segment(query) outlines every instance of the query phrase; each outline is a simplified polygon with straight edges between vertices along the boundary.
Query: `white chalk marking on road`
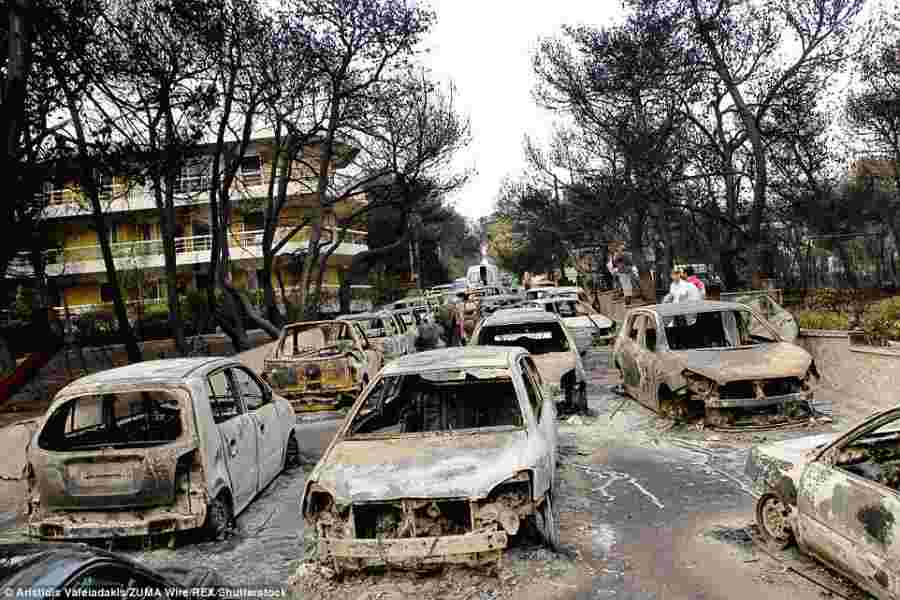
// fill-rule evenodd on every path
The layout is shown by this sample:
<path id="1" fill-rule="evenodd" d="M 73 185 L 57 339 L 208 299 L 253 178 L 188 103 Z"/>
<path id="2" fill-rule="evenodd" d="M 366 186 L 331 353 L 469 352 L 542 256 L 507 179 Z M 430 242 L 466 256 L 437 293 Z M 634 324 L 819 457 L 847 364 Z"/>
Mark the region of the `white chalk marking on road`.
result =
<path id="1" fill-rule="evenodd" d="M 612 471 L 604 471 L 593 469 L 584 465 L 579 465 L 575 463 L 569 463 L 595 476 L 608 479 L 600 486 L 591 490 L 593 492 L 602 494 L 607 501 L 613 501 L 616 497 L 610 494 L 606 491 L 612 483 L 619 481 L 623 481 L 633 486 L 637 489 L 656 506 L 660 509 L 666 508 L 661 501 L 651 492 L 645 488 L 631 475 L 627 473 Z"/>

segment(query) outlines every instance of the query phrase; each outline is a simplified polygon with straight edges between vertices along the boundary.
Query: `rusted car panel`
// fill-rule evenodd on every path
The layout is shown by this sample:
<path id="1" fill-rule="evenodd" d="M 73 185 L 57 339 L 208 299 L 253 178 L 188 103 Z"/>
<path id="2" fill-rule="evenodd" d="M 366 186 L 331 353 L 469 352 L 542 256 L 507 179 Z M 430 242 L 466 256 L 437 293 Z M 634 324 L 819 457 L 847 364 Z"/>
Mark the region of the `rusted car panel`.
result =
<path id="1" fill-rule="evenodd" d="M 549 506 L 556 452 L 555 410 L 553 400 L 544 396 L 535 381 L 536 370 L 525 350 L 493 347 L 468 347 L 430 351 L 404 357 L 387 365 L 353 408 L 335 438 L 307 480 L 301 509 L 308 526 L 316 528 L 319 544 L 319 558 L 346 570 L 376 565 L 419 566 L 430 563 L 480 564 L 496 560 L 523 519 Z"/>
<path id="2" fill-rule="evenodd" d="M 529 351 L 538 369 L 542 382 L 557 389 L 562 394 L 561 399 L 568 405 L 582 409 L 587 407 L 586 388 L 587 377 L 576 341 L 572 333 L 555 313 L 528 309 L 502 309 L 483 319 L 476 328 L 471 339 L 471 345 L 497 345 L 522 347 Z"/>
<path id="3" fill-rule="evenodd" d="M 780 422 L 810 413 L 814 386 L 818 378 L 811 356 L 800 347 L 784 342 L 779 333 L 748 307 L 737 303 L 713 302 L 695 302 L 642 307 L 630 310 L 614 345 L 610 365 L 621 371 L 626 392 L 653 410 L 686 412 L 690 402 L 701 402 L 706 411 L 706 421 L 713 425 L 733 425 L 738 415 L 737 409 L 751 415 L 751 424 L 758 425 Z M 755 413 L 766 408 L 770 414 Z"/>
<path id="4" fill-rule="evenodd" d="M 333 321 L 314 321 L 291 324 L 285 327 L 271 354 L 265 359 L 264 375 L 274 388 L 289 400 L 296 411 L 332 410 L 344 403 L 352 402 L 382 365 L 384 355 L 369 343 L 360 324 L 355 321 L 338 319 Z"/>
<path id="5" fill-rule="evenodd" d="M 752 483 L 752 491 L 758 499 L 756 514 L 761 533 L 769 540 L 783 547 L 795 541 L 803 552 L 816 557 L 852 580 L 875 597 L 882 599 L 900 598 L 900 499 L 897 494 L 900 483 L 900 408 L 877 413 L 841 435 L 821 435 L 755 447 L 748 458 L 745 471 Z"/>
<path id="6" fill-rule="evenodd" d="M 262 488 L 282 471 L 293 426 L 294 414 L 286 401 L 274 395 L 234 360 L 217 358 L 150 361 L 111 370 L 77 380 L 58 393 L 28 445 L 28 534 L 48 539 L 82 539 L 159 534 L 204 526 L 211 501 L 227 497 L 233 514 L 239 514 Z M 212 375 L 225 377 L 234 384 L 230 389 L 233 417 L 214 416 L 211 401 L 213 392 L 208 382 Z M 226 449 L 234 428 L 240 426 L 246 434 L 252 433 L 253 454 L 239 454 L 237 443 Z M 267 431 L 256 439 L 256 431 Z"/>

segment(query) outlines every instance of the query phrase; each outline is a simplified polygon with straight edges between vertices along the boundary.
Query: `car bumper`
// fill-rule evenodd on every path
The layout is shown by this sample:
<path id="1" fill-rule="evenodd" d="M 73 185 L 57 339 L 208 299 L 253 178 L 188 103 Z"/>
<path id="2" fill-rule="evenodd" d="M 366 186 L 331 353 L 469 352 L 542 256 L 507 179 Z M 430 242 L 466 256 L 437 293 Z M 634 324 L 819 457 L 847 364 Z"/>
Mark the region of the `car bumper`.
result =
<path id="1" fill-rule="evenodd" d="M 779 405 L 791 402 L 807 402 L 811 399 L 811 395 L 802 392 L 788 394 L 769 396 L 761 398 L 710 398 L 705 401 L 706 407 L 713 408 L 759 408 Z"/>
<path id="2" fill-rule="evenodd" d="M 281 391 L 280 394 L 289 401 L 295 412 L 311 412 L 327 410 L 333 410 L 342 405 L 354 401 L 361 391 L 361 386 L 350 386 L 335 389 L 308 391 Z"/>
<path id="3" fill-rule="evenodd" d="M 364 568 L 369 566 L 396 565 L 414 565 L 444 563 L 477 563 L 496 560 L 508 542 L 507 533 L 501 530 L 490 530 L 458 535 L 431 537 L 385 539 L 323 538 L 319 540 L 319 557 L 339 559 L 344 568 Z"/>
<path id="4" fill-rule="evenodd" d="M 83 513 L 71 511 L 30 521 L 28 525 L 28 536 L 51 540 L 100 539 L 155 535 L 199 528 L 203 526 L 206 514 L 204 509 L 201 514 L 187 514 L 168 511 L 154 511 L 151 515 L 134 511 L 112 512 L 87 512 Z"/>

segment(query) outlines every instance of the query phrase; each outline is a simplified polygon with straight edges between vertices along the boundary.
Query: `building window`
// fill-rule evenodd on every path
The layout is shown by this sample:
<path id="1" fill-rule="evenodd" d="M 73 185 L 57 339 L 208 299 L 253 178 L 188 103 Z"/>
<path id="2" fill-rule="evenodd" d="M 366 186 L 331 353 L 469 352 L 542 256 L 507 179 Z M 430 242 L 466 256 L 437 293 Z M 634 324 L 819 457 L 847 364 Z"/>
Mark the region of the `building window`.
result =
<path id="1" fill-rule="evenodd" d="M 100 298 L 102 303 L 110 303 L 114 301 L 114 289 L 112 285 L 108 283 L 103 283 L 100 287 Z"/>
<path id="2" fill-rule="evenodd" d="M 181 168 L 181 172 L 175 183 L 175 191 L 178 193 L 190 193 L 203 191 L 207 189 L 209 185 L 209 160 L 192 160 Z"/>
<path id="3" fill-rule="evenodd" d="M 245 186 L 251 186 L 260 185 L 262 182 L 262 169 L 261 160 L 259 155 L 250 155 L 242 157 L 240 164 L 240 175 Z"/>
<path id="4" fill-rule="evenodd" d="M 107 173 L 97 173 L 97 182 L 99 199 L 103 201 L 108 201 L 112 200 L 113 194 L 113 176 Z"/>

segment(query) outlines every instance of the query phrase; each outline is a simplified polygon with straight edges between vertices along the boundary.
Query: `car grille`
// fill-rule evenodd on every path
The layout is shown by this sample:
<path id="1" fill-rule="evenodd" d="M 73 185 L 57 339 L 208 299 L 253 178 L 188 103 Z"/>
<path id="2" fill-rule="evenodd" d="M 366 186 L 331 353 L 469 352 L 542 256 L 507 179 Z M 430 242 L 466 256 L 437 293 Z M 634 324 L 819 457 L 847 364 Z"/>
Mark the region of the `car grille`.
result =
<path id="1" fill-rule="evenodd" d="M 763 394 L 767 397 L 780 396 L 799 392 L 801 387 L 801 383 L 798 377 L 791 377 L 789 378 L 780 378 L 765 380 L 761 380 Z M 755 398 L 754 381 L 740 381 L 729 383 L 720 387 L 719 394 L 721 399 L 732 399 Z"/>
<path id="2" fill-rule="evenodd" d="M 471 530 L 471 515 L 468 501 L 458 500 L 407 500 L 395 502 L 358 504 L 353 506 L 355 537 L 364 539 L 425 537 L 463 534 Z"/>

